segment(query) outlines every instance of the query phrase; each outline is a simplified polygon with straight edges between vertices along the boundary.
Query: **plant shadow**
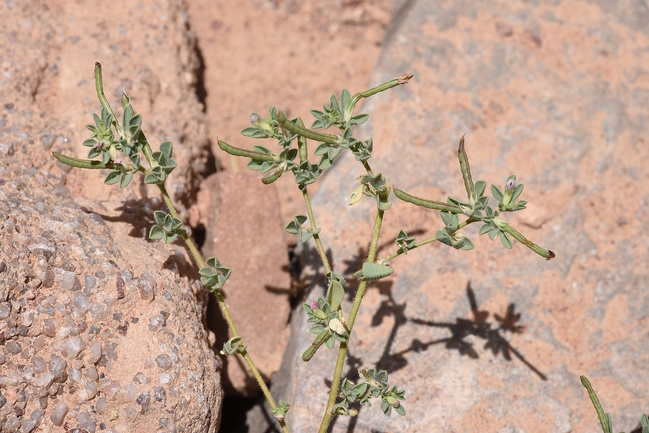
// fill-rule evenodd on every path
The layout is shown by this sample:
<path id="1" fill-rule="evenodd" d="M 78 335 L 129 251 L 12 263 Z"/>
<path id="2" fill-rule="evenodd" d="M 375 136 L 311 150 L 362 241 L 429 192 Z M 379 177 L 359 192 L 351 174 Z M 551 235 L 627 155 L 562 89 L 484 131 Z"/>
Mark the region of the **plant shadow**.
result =
<path id="1" fill-rule="evenodd" d="M 454 323 L 438 322 L 419 319 L 410 319 L 405 316 L 406 302 L 399 304 L 392 298 L 392 281 L 373 282 L 370 287 L 378 289 L 385 298 L 372 317 L 371 327 L 380 326 L 387 317 L 393 317 L 394 323 L 386 340 L 381 356 L 375 365 L 377 369 L 392 373 L 405 367 L 408 363 L 406 356 L 409 352 L 421 352 L 427 350 L 433 345 L 444 344 L 447 350 L 457 350 L 460 354 L 478 360 L 480 357 L 472 342 L 466 341 L 467 337 L 472 336 L 485 340 L 484 349 L 490 350 L 495 356 L 502 355 L 505 360 L 510 361 L 516 358 L 524 364 L 542 380 L 547 380 L 547 376 L 525 358 L 523 354 L 509 343 L 505 336 L 507 332 L 514 334 L 523 334 L 525 327 L 519 323 L 523 314 L 516 312 L 515 303 L 510 303 L 503 314 L 493 313 L 494 322 L 488 321 L 491 312 L 479 309 L 474 290 L 467 284 L 466 293 L 471 309 L 470 318 L 457 318 Z M 400 328 L 409 322 L 420 325 L 446 328 L 451 332 L 449 337 L 428 342 L 423 342 L 418 339 L 413 339 L 409 348 L 399 352 L 389 353 Z M 350 349 L 347 360 L 348 371 L 345 377 L 356 384 L 360 378 L 358 370 L 364 364 L 362 358 L 353 355 Z M 347 433 L 353 433 L 356 427 L 358 416 L 351 417 L 347 429 Z M 356 403 L 351 406 L 361 412 L 364 408 Z M 330 432 L 338 418 L 335 418 L 330 427 Z M 332 382 L 325 380 L 326 385 L 330 387 Z"/>
<path id="2" fill-rule="evenodd" d="M 474 292 L 469 283 L 465 289 L 471 310 L 471 318 L 456 318 L 455 323 L 437 322 L 414 318 L 409 320 L 413 323 L 426 326 L 447 328 L 452 333 L 449 337 L 428 342 L 423 342 L 418 339 L 413 339 L 409 348 L 401 352 L 403 354 L 409 352 L 420 352 L 426 350 L 432 345 L 443 344 L 449 350 L 456 350 L 462 355 L 475 359 L 479 359 L 479 355 L 472 342 L 466 341 L 467 337 L 472 336 L 485 340 L 483 348 L 491 351 L 494 356 L 502 355 L 505 360 L 512 361 L 514 356 L 524 364 L 542 380 L 547 380 L 547 376 L 525 358 L 523 354 L 511 345 L 505 337 L 506 333 L 517 334 L 523 334 L 525 327 L 519 324 L 522 314 L 515 312 L 515 303 L 510 303 L 502 316 L 496 313 L 493 314 L 495 322 L 488 322 L 490 312 L 479 309 Z"/>
<path id="3" fill-rule="evenodd" d="M 155 223 L 153 216 L 154 211 L 159 210 L 167 212 L 165 205 L 161 200 L 145 200 L 127 199 L 118 207 L 114 209 L 122 212 L 116 216 L 106 215 L 81 205 L 81 211 L 90 214 L 97 214 L 105 223 L 124 223 L 132 226 L 127 236 L 143 239 L 150 243 L 159 242 L 149 239 L 148 233 L 150 229 Z M 171 253 L 163 263 L 162 267 L 190 280 L 195 280 L 199 270 L 196 264 L 187 260 L 185 256 L 180 253 Z M 182 239 L 178 238 L 172 244 L 190 253 Z"/>

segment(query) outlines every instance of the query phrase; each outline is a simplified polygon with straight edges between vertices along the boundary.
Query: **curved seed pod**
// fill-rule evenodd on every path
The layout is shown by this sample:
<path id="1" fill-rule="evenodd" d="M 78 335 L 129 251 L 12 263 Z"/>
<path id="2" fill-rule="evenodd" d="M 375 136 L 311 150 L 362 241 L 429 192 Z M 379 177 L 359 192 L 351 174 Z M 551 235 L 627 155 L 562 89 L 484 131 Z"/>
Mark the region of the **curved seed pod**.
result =
<path id="1" fill-rule="evenodd" d="M 318 132 L 305 128 L 300 127 L 289 121 L 280 110 L 277 114 L 277 120 L 288 130 L 293 133 L 306 138 L 330 144 L 334 144 L 337 143 L 339 137 L 331 134 L 327 134 Z"/>
<path id="2" fill-rule="evenodd" d="M 472 179 L 468 157 L 464 145 L 464 134 L 460 140 L 458 150 L 458 157 L 467 195 L 472 207 L 474 205 L 477 199 L 476 196 L 475 187 Z"/>
<path id="3" fill-rule="evenodd" d="M 463 213 L 462 209 L 458 206 L 453 205 L 446 203 L 435 201 L 423 199 L 409 194 L 401 190 L 394 188 L 394 194 L 400 199 L 407 202 L 423 207 L 427 208 L 441 211 L 445 211 L 456 214 L 460 214 Z"/>
<path id="4" fill-rule="evenodd" d="M 255 160 L 259 160 L 271 162 L 275 161 L 275 157 L 271 154 L 264 153 L 242 149 L 232 146 L 225 142 L 218 139 L 218 144 L 221 149 L 230 155 L 248 157 Z"/>

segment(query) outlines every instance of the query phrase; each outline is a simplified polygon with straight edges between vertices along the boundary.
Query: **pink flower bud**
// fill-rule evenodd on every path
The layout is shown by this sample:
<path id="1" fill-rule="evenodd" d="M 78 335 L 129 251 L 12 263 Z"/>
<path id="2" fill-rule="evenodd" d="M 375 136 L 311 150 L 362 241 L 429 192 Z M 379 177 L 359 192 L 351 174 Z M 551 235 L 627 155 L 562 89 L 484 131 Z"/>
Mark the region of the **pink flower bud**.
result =
<path id="1" fill-rule="evenodd" d="M 258 114 L 254 113 L 253 112 L 250 116 L 250 120 L 253 125 L 255 126 L 259 123 L 262 118 Z"/>

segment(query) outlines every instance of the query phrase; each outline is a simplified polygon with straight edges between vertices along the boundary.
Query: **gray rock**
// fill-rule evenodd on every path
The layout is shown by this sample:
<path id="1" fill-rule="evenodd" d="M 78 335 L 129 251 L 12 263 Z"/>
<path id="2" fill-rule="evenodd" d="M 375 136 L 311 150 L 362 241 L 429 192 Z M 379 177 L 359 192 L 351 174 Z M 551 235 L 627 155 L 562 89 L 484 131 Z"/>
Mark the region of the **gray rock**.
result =
<path id="1" fill-rule="evenodd" d="M 597 416 L 578 378 L 582 373 L 590 378 L 619 430 L 633 430 L 646 407 L 649 358 L 646 342 L 649 293 L 646 289 L 648 246 L 643 223 L 649 213 L 648 177 L 649 94 L 646 89 L 646 27 L 627 17 L 644 17 L 645 7 L 634 3 L 616 9 L 591 3 L 405 2 L 393 25 L 372 81 L 374 85 L 409 72 L 416 77 L 407 85 L 372 98 L 365 108 L 372 116 L 362 135 L 374 137 L 373 170 L 384 173 L 399 188 L 425 198 L 444 201 L 447 196 L 465 197 L 456 154 L 458 140 L 464 133 L 474 180 L 482 179 L 501 187 L 512 172 L 526 185 L 523 199 L 530 201 L 529 208 L 508 218 L 512 225 L 558 256 L 548 263 L 518 243 L 511 252 L 480 236 L 472 226 L 466 231 L 477 247 L 469 253 L 434 244 L 392 261 L 395 276 L 370 286 L 354 328 L 345 375 L 357 381 L 357 367 L 387 369 L 391 383 L 406 391 L 406 417 L 382 415 L 378 404 L 362 408 L 358 417 L 336 419 L 332 432 L 413 431 L 597 431 Z M 343 206 L 363 168 L 348 154 L 326 176 L 316 196 L 314 210 L 326 248 L 332 247 L 334 270 L 348 278 L 351 299 L 355 285 L 351 275 L 362 264 L 371 232 L 374 202 L 368 198 L 348 209 Z M 292 404 L 286 421 L 292 431 L 314 431 L 325 406 L 336 351 L 321 350 L 307 365 L 299 357 L 313 339 L 301 308 L 292 317 L 292 333 L 282 367 L 273 380 L 273 395 Z M 391 241 L 401 227 L 421 240 L 442 227 L 439 215 L 394 199 L 385 221 L 379 259 L 395 249 Z M 262 432 L 271 418 L 267 405 L 249 417 L 250 432 Z M 306 302 L 323 295 L 323 287 L 315 287 Z"/>

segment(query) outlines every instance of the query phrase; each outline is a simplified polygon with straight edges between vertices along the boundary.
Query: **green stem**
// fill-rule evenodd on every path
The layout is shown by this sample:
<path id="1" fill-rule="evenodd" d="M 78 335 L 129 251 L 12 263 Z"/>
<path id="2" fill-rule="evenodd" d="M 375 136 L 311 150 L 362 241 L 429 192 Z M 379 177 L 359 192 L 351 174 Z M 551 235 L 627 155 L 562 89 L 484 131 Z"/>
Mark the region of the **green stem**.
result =
<path id="1" fill-rule="evenodd" d="M 316 223 L 309 194 L 308 193 L 306 184 L 302 190 L 304 199 L 311 228 L 312 231 L 315 232 L 317 229 Z M 316 244 L 317 249 L 320 257 L 322 261 L 326 273 L 331 272 L 331 267 L 329 262 L 323 245 L 318 233 L 314 233 L 313 238 Z"/>
<path id="2" fill-rule="evenodd" d="M 255 364 L 247 349 L 241 354 L 250 369 L 263 393 L 273 410 L 278 407 L 268 388 L 261 374 Z M 215 294 L 220 310 L 230 329 L 233 337 L 241 337 L 237 329 L 224 299 L 219 289 Z M 207 266 L 196 245 L 186 232 L 182 236 L 196 263 L 201 269 Z M 168 193 L 164 184 L 158 184 L 160 191 L 172 217 L 179 219 L 177 211 Z M 284 420 L 279 421 L 283 431 L 289 433 Z"/>
<path id="3" fill-rule="evenodd" d="M 340 344 L 333 379 L 325 414 L 320 426 L 319 433 L 326 433 L 330 423 L 334 415 L 333 410 L 338 394 L 347 351 L 347 342 Z M 351 337 L 351 333 L 364 295 L 367 288 L 368 282 L 364 281 L 360 283 L 345 325 L 349 333 L 348 342 Z M 372 238 L 368 253 L 367 262 L 371 263 L 375 261 L 378 244 L 382 223 L 384 211 L 377 209 L 377 215 L 376 215 Z"/>
<path id="4" fill-rule="evenodd" d="M 433 236 L 428 238 L 421 241 L 415 243 L 412 247 L 407 250 L 410 251 L 438 240 L 437 236 Z M 397 251 L 384 258 L 379 262 L 385 263 L 403 254 L 402 248 L 399 248 Z"/>
<path id="5" fill-rule="evenodd" d="M 281 123 L 286 129 L 293 133 L 303 137 L 317 141 L 322 142 L 329 144 L 335 144 L 339 141 L 339 137 L 335 135 L 323 133 L 310 129 L 301 127 L 288 120 L 282 112 L 278 110 L 277 117 L 277 121 Z"/>
<path id="6" fill-rule="evenodd" d="M 374 177 L 372 170 L 367 160 L 360 161 L 365 169 L 366 169 L 367 173 L 373 177 Z"/>
<path id="7" fill-rule="evenodd" d="M 430 237 L 423 240 L 415 243 L 412 247 L 407 250 L 410 251 L 438 240 L 437 235 Z M 403 254 L 404 252 L 402 248 L 399 248 L 397 251 L 380 260 L 381 263 L 385 263 Z M 481 221 L 477 219 L 470 218 L 465 221 L 459 224 L 457 230 L 461 229 L 474 222 Z"/>

